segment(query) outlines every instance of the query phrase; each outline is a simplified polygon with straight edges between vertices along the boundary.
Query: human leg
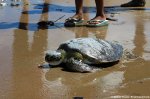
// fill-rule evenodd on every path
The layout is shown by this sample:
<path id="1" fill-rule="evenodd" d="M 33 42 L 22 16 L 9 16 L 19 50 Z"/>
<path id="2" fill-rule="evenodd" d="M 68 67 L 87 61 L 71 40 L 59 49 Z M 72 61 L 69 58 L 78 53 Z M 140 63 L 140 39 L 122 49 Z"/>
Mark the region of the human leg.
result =
<path id="1" fill-rule="evenodd" d="M 75 0 L 76 12 L 74 16 L 72 17 L 78 18 L 82 18 L 83 12 L 83 0 Z"/>
<path id="2" fill-rule="evenodd" d="M 73 16 L 67 19 L 66 20 L 64 25 L 67 27 L 81 26 L 83 25 L 83 20 L 84 22 L 83 17 L 83 0 L 75 0 L 75 4 L 76 12 Z"/>
<path id="3" fill-rule="evenodd" d="M 102 0 L 95 0 L 96 6 L 96 11 L 97 9 L 96 16 L 92 19 L 96 19 L 97 21 L 97 19 L 101 20 L 105 20 L 106 18 L 104 12 L 104 1 Z"/>
<path id="4" fill-rule="evenodd" d="M 95 0 L 96 6 L 96 11 L 97 9 L 96 16 L 94 18 L 87 22 L 87 26 L 101 26 L 108 25 L 108 20 L 106 20 L 106 17 L 104 13 L 104 1 L 102 0 Z"/>

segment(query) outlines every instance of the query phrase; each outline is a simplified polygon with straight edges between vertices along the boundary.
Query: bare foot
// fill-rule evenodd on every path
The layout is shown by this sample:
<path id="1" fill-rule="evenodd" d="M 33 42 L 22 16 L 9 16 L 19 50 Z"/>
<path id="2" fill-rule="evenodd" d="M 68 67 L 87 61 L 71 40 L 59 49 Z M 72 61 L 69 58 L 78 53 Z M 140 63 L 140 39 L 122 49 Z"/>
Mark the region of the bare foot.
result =
<path id="1" fill-rule="evenodd" d="M 76 14 L 74 15 L 70 18 L 81 19 L 83 18 L 83 15 L 81 14 Z"/>

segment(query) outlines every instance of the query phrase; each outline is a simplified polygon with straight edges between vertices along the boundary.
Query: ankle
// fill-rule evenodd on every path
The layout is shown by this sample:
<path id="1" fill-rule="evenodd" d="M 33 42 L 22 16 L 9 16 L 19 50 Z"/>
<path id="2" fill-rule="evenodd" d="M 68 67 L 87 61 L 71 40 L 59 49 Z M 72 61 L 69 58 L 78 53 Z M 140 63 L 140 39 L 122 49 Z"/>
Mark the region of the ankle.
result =
<path id="1" fill-rule="evenodd" d="M 78 18 L 76 19 L 83 18 L 83 14 L 81 13 L 77 13 L 71 17 L 76 18 Z"/>
<path id="2" fill-rule="evenodd" d="M 96 16 L 92 19 L 95 20 L 106 20 L 106 16 Z"/>

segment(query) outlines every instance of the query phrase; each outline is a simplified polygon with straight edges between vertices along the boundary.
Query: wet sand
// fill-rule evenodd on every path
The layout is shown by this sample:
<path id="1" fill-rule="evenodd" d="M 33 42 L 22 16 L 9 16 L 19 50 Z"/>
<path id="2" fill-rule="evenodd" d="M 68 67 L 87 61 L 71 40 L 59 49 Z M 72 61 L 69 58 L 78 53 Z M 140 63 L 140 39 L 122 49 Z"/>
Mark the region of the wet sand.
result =
<path id="1" fill-rule="evenodd" d="M 73 0 L 45 0 L 45 3 L 41 0 L 32 0 L 29 2 L 26 0 L 24 2 L 20 2 L 21 5 L 13 7 L 9 5 L 4 7 L 0 7 L 0 77 L 0 99 L 71 99 L 74 97 L 84 97 L 84 99 L 100 99 L 117 98 L 117 96 L 122 96 L 122 99 L 126 97 L 130 98 L 134 96 L 143 99 L 142 95 L 150 99 L 150 34 L 150 1 L 148 0 L 145 8 L 122 8 L 118 6 L 130 0 L 105 0 L 105 8 L 107 16 L 111 18 L 117 19 L 117 21 L 110 21 L 109 25 L 104 27 L 96 28 L 80 27 L 66 28 L 62 25 L 65 19 L 73 15 L 75 10 Z M 99 38 L 108 40 L 113 41 L 117 41 L 122 44 L 124 48 L 130 51 L 139 57 L 135 59 L 123 59 L 117 64 L 111 67 L 105 68 L 102 71 L 93 73 L 74 73 L 62 70 L 62 68 L 44 69 L 39 69 L 37 66 L 40 64 L 44 63 L 44 55 L 45 51 L 50 50 L 56 50 L 60 43 L 73 38 L 78 38 L 81 37 L 88 37 Z M 85 19 L 89 19 L 95 16 L 95 9 L 94 0 L 86 0 L 85 4 L 84 15 Z M 54 26 L 40 27 L 36 24 L 40 21 L 45 21 L 50 20 L 54 21 L 64 15 L 64 17 L 56 22 Z M 43 6 L 44 3 L 51 4 Z"/>

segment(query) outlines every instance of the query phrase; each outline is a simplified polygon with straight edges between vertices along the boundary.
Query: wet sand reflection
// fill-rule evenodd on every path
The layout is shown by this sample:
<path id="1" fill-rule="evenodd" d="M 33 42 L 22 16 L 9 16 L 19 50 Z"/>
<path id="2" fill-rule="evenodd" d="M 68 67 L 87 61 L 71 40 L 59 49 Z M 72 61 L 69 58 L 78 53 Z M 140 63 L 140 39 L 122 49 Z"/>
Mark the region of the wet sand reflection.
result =
<path id="1" fill-rule="evenodd" d="M 150 81 L 149 75 L 150 75 L 149 71 L 150 67 L 149 68 L 150 62 L 144 56 L 146 46 L 145 46 L 148 41 L 148 39 L 146 39 L 146 35 L 148 31 L 146 29 L 145 21 L 147 17 L 146 13 L 143 11 L 136 11 L 132 14 L 137 16 L 134 16 L 135 26 L 135 34 L 133 42 L 135 46 L 133 49 L 133 53 L 141 58 L 138 59 L 130 62 L 125 63 L 126 68 L 126 72 L 124 74 L 125 81 L 124 79 L 122 86 L 118 92 L 121 95 L 138 96 L 144 95 L 145 96 L 149 95 L 150 88 L 145 90 L 145 89 L 147 85 Z M 129 88 L 130 90 L 130 91 L 128 90 Z"/>
<path id="2" fill-rule="evenodd" d="M 12 93 L 12 97 L 16 99 L 18 97 L 28 97 L 32 98 L 41 99 L 42 93 L 42 82 L 40 78 L 43 72 L 39 73 L 39 71 L 37 68 L 38 63 L 43 59 L 45 48 L 46 50 L 47 44 L 47 34 L 48 30 L 46 29 L 42 29 L 39 27 L 38 26 L 38 31 L 35 31 L 33 35 L 33 41 L 31 44 L 31 49 L 29 46 L 29 39 L 28 35 L 30 35 L 28 30 L 29 18 L 28 9 L 29 11 L 29 5 L 24 5 L 23 8 L 22 12 L 23 12 L 20 17 L 20 21 L 19 24 L 18 29 L 14 30 L 14 34 L 13 51 L 13 88 L 14 92 Z M 47 21 L 48 19 L 48 6 L 44 6 L 41 16 L 41 19 Z M 49 2 L 45 0 L 44 4 Z M 29 1 L 24 1 L 24 3 L 28 2 Z M 27 13 L 24 13 L 25 12 Z"/>

